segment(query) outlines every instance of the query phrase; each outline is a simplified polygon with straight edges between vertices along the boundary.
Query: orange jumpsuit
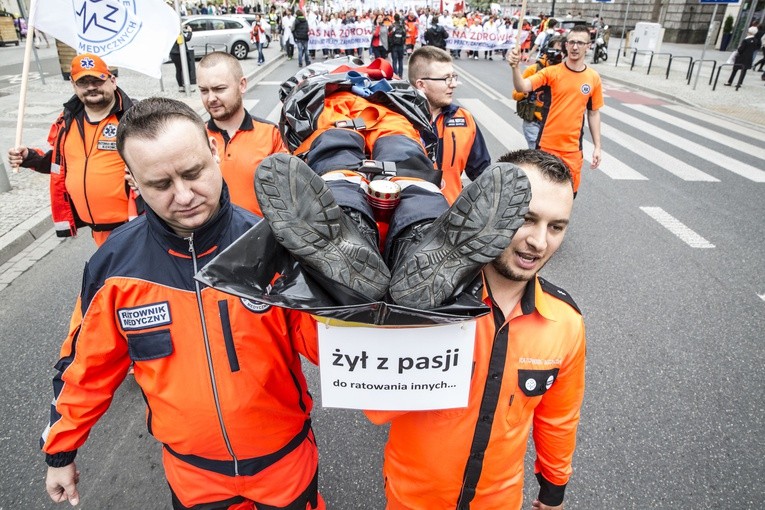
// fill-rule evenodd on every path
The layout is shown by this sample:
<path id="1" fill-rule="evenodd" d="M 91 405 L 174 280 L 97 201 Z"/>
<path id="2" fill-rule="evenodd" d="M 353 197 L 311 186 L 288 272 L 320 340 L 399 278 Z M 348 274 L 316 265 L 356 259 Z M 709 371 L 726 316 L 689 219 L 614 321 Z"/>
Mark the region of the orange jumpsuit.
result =
<path id="1" fill-rule="evenodd" d="M 412 412 L 365 411 L 370 420 L 377 424 L 391 422 L 389 439 L 385 449 L 384 474 L 389 510 L 412 509 L 443 510 L 468 507 L 484 510 L 521 508 L 523 496 L 524 459 L 529 431 L 532 427 L 537 456 L 534 467 L 540 484 L 540 501 L 551 506 L 560 505 L 572 470 L 571 465 L 584 390 L 585 356 L 585 333 L 583 320 L 568 294 L 537 277 L 527 285 L 524 295 L 509 317 L 505 318 L 485 292 L 484 298 L 493 312 L 478 318 L 471 385 L 468 408 Z"/>

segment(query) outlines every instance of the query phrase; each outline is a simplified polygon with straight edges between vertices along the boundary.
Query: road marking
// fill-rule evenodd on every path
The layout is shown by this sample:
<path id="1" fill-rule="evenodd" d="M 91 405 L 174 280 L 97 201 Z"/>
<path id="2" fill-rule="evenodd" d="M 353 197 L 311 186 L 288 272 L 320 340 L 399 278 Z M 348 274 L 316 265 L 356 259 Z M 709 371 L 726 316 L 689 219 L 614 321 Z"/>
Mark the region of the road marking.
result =
<path id="1" fill-rule="evenodd" d="M 244 107 L 246 111 L 252 114 L 252 109 L 258 104 L 259 100 L 260 99 L 244 99 L 243 101 Z"/>
<path id="2" fill-rule="evenodd" d="M 704 137 L 718 143 L 740 151 L 746 154 L 752 155 L 760 159 L 765 159 L 765 145 L 761 144 L 757 146 L 744 142 L 739 139 L 725 135 L 717 131 L 700 126 L 698 123 L 694 123 L 653 108 L 643 105 L 625 104 L 626 107 L 645 114 L 655 119 L 664 121 L 679 129 L 685 130 Z"/>
<path id="3" fill-rule="evenodd" d="M 269 86 L 280 85 L 284 82 L 276 81 L 258 81 L 257 84 L 260 86 L 267 85 Z"/>
<path id="4" fill-rule="evenodd" d="M 718 179 L 703 172 L 677 158 L 659 150 L 636 138 L 628 135 L 603 122 L 601 132 L 605 134 L 605 138 L 615 142 L 625 149 L 638 155 L 650 161 L 663 170 L 667 171 L 680 178 L 686 181 L 719 182 Z"/>
<path id="5" fill-rule="evenodd" d="M 282 106 L 283 105 L 279 102 L 272 110 L 268 115 L 266 119 L 276 124 L 278 124 L 281 116 Z"/>
<path id="6" fill-rule="evenodd" d="M 619 158 L 612 156 L 601 150 L 601 163 L 598 169 L 606 175 L 615 180 L 648 180 L 648 178 L 621 162 Z M 591 161 L 586 155 L 591 155 L 594 150 L 594 145 L 586 139 L 582 139 L 582 145 L 584 158 L 588 166 Z M 582 165 L 584 170 L 585 164 Z"/>
<path id="7" fill-rule="evenodd" d="M 765 300 L 765 293 L 761 294 L 758 294 L 758 298 L 759 296 L 764 302 Z"/>
<path id="8" fill-rule="evenodd" d="M 734 173 L 740 176 L 755 182 L 765 182 L 765 171 L 759 169 L 696 143 L 623 112 L 605 105 L 600 111 L 611 117 L 632 126 L 648 135 L 652 136 L 672 144 L 679 148 L 704 159 L 716 166 Z"/>
<path id="9" fill-rule="evenodd" d="M 694 109 L 684 105 L 667 105 L 663 107 L 672 110 L 711 124 L 713 124 L 720 128 L 733 133 L 737 133 L 752 138 L 758 138 L 761 134 L 754 132 L 752 128 L 748 128 L 740 123 L 728 120 L 719 115 L 712 114 Z"/>
<path id="10" fill-rule="evenodd" d="M 681 222 L 659 207 L 640 207 L 641 210 L 647 214 L 672 233 L 692 248 L 715 248 L 715 246 L 689 228 Z"/>
<path id="11" fill-rule="evenodd" d="M 501 143 L 508 149 L 513 150 L 523 148 L 527 148 L 527 143 L 523 135 L 516 130 L 491 109 L 484 104 L 481 100 L 469 98 L 470 99 L 460 99 L 460 102 L 467 110 L 471 112 L 475 119 L 481 119 L 480 123 L 483 129 L 489 132 Z"/>

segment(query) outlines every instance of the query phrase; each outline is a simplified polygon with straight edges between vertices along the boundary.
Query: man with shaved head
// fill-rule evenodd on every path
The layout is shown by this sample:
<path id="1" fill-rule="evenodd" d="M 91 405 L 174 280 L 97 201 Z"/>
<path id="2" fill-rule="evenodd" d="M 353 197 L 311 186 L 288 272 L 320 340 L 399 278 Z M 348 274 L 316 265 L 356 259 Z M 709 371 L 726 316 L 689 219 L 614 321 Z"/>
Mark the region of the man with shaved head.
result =
<path id="1" fill-rule="evenodd" d="M 220 166 L 224 179 L 228 185 L 232 202 L 262 217 L 256 198 L 253 185 L 255 171 L 262 160 L 271 153 L 287 153 L 277 126 L 267 120 L 254 117 L 247 112 L 243 104 L 243 96 L 247 88 L 247 80 L 244 76 L 240 63 L 230 54 L 223 52 L 213 52 L 204 57 L 199 63 L 197 69 L 197 83 L 203 104 L 210 117 L 207 126 L 208 135 L 216 145 L 220 159 Z"/>

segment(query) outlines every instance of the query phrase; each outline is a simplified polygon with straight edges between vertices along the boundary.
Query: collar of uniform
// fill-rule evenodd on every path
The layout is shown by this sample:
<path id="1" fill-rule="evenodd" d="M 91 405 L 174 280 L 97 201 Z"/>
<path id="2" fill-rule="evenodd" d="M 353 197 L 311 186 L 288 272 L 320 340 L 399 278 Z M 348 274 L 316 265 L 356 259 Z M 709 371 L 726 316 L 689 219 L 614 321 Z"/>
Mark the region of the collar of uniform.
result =
<path id="1" fill-rule="evenodd" d="M 443 116 L 445 120 L 447 120 L 453 116 L 457 111 L 459 107 L 459 106 L 454 103 L 452 103 L 442 108 L 441 112 L 439 116 Z"/>
<path id="2" fill-rule="evenodd" d="M 233 211 L 227 186 L 224 181 L 222 188 L 219 211 L 212 219 L 193 232 L 194 236 L 195 250 L 198 254 L 206 253 L 217 244 L 220 234 L 229 226 Z M 188 253 L 189 244 L 187 239 L 178 235 L 147 205 L 146 210 L 147 220 L 153 232 L 160 236 L 165 245 L 178 253 Z"/>
<path id="3" fill-rule="evenodd" d="M 521 311 L 523 315 L 530 315 L 535 309 L 544 317 L 549 320 L 555 321 L 556 317 L 548 303 L 548 298 L 542 289 L 538 278 L 535 274 L 533 281 L 529 281 L 526 286 L 520 300 Z M 497 308 L 494 303 L 489 286 L 484 277 L 484 284 L 482 294 L 482 299 L 485 304 L 493 309 Z"/>
<path id="4" fill-rule="evenodd" d="M 252 117 L 246 109 L 244 112 L 244 117 L 238 131 L 246 131 L 253 130 L 254 126 Z M 227 131 L 220 129 L 217 125 L 212 118 L 207 121 L 207 129 L 212 132 L 220 133 L 225 136 L 227 136 Z"/>

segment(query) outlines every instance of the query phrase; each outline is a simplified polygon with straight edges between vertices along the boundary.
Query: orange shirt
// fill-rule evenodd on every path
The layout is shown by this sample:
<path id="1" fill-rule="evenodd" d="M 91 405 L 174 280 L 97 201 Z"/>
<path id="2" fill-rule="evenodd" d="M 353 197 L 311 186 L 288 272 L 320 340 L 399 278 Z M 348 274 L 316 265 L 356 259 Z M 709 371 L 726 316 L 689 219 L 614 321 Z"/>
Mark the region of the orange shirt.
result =
<path id="1" fill-rule="evenodd" d="M 262 213 L 257 202 L 254 189 L 254 175 L 257 168 L 264 158 L 271 154 L 288 152 L 282 140 L 278 127 L 274 124 L 262 119 L 253 117 L 246 111 L 242 124 L 233 137 L 229 138 L 227 132 L 220 130 L 212 120 L 208 121 L 207 128 L 208 134 L 216 139 L 217 143 L 222 175 L 228 186 L 232 202 L 262 217 Z"/>
<path id="2" fill-rule="evenodd" d="M 509 317 L 504 318 L 498 309 L 477 319 L 473 372 L 467 408 L 415 412 L 365 411 L 370 420 L 379 424 L 390 421 L 389 439 L 385 449 L 384 470 L 389 509 L 454 510 L 462 492 L 471 509 L 520 508 L 523 497 L 524 460 L 528 435 L 533 423 L 536 458 L 535 471 L 541 474 L 548 494 L 561 499 L 570 476 L 580 410 L 584 392 L 585 354 L 585 332 L 583 318 L 563 297 L 570 299 L 565 292 L 535 278 Z"/>
<path id="3" fill-rule="evenodd" d="M 584 126 L 584 116 L 585 110 L 599 110 L 604 104 L 601 81 L 597 72 L 588 67 L 582 71 L 576 72 L 569 69 L 565 63 L 547 67 L 529 77 L 533 89 L 548 85 L 550 89 L 550 106 L 541 132 L 539 145 L 541 149 L 549 149 L 565 152 L 573 152 L 582 150 L 581 142 Z"/>
<path id="4" fill-rule="evenodd" d="M 99 122 L 91 123 L 86 119 L 80 123 L 79 118 L 74 122 L 66 138 L 64 146 L 67 169 L 65 186 L 80 219 L 89 224 L 112 224 L 128 221 L 128 197 L 124 176 L 125 164 L 117 152 L 116 143 L 116 136 L 118 121 L 115 115 L 110 115 Z"/>

